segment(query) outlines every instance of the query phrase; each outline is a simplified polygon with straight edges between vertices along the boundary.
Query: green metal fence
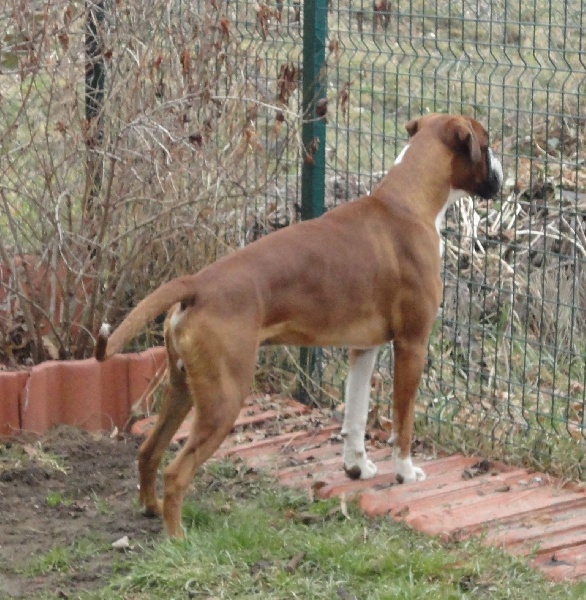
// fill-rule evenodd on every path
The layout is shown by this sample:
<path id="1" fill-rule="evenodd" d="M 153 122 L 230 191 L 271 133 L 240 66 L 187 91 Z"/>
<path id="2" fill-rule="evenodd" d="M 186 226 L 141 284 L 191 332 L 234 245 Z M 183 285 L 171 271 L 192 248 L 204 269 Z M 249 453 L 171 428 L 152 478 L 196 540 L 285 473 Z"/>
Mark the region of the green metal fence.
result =
<path id="1" fill-rule="evenodd" d="M 428 111 L 464 112 L 484 122 L 506 172 L 504 190 L 495 202 L 465 199 L 447 213 L 445 226 L 444 303 L 429 345 L 429 358 L 418 404 L 419 422 L 438 442 L 531 462 L 583 478 L 586 387 L 586 131 L 585 11 L 582 1 L 460 0 L 368 0 L 258 1 L 244 0 L 126 2 L 99 2 L 106 14 L 97 34 L 103 54 L 92 59 L 105 64 L 105 133 L 98 149 L 70 133 L 85 126 L 76 101 L 85 70 L 84 41 L 89 3 L 59 2 L 14 3 L 0 13 L 7 23 L 0 55 L 0 119 L 5 141 L 0 168 L 0 189 L 7 214 L 25 198 L 36 207 L 37 198 L 47 199 L 47 214 L 59 217 L 76 190 L 88 188 L 81 156 L 93 153 L 105 160 L 97 202 L 112 194 L 113 225 L 96 243 L 111 269 L 95 276 L 113 291 L 113 305 L 142 291 L 128 288 L 128 267 L 149 286 L 180 271 L 192 270 L 234 247 L 367 192 L 382 176 L 406 141 L 405 122 Z M 304 390 L 322 402 L 343 400 L 345 352 L 325 349 L 267 357 L 280 374 L 301 365 Z M 44 251 L 64 258 L 68 269 L 79 275 L 90 229 L 81 217 L 74 233 L 48 218 L 43 221 Z M 392 352 L 389 346 L 382 350 L 373 387 L 380 411 L 388 411 L 392 395 Z M 1 250 L 15 246 L 25 250 L 33 237 L 35 208 L 16 229 L 0 214 Z M 128 232 L 145 231 L 138 255 Z M 28 114 L 26 134 L 13 125 Z M 64 95 L 62 103 L 46 99 L 56 90 Z M 44 18 L 47 23 L 41 40 L 38 24 Z M 69 219 L 75 227 L 77 213 L 70 210 Z"/>
<path id="2" fill-rule="evenodd" d="M 325 208 L 366 193 L 383 174 L 405 142 L 404 125 L 410 117 L 430 111 L 461 112 L 475 116 L 487 125 L 505 170 L 503 195 L 493 203 L 465 200 L 448 212 L 445 227 L 444 302 L 429 348 L 429 359 L 418 406 L 422 421 L 440 442 L 526 460 L 582 476 L 586 371 L 586 217 L 585 126 L 584 15 L 582 2 L 445 2 L 387 1 L 373 2 L 305 2 L 300 17 L 326 20 L 324 65 L 312 65 L 311 75 L 320 72 L 328 103 L 325 149 Z M 338 401 L 342 394 L 345 371 L 344 352 L 324 348 L 303 359 L 303 366 L 312 368 L 313 394 Z M 375 387 L 381 408 L 387 411 L 392 393 L 392 355 L 389 347 L 382 350 Z M 283 38 L 283 19 L 270 22 L 267 37 L 277 46 Z M 325 29 L 303 29 L 306 46 Z M 315 190 L 308 189 L 301 203 L 315 203 Z M 283 3 L 283 11 L 296 15 L 299 5 Z M 311 74 L 306 64 L 313 56 L 304 56 L 305 75 Z M 287 30 L 293 38 L 302 30 Z M 317 116 L 308 111 L 306 120 Z"/>
<path id="3" fill-rule="evenodd" d="M 582 2 L 513 1 L 489 2 L 399 2 L 331 3 L 329 8 L 328 79 L 333 111 L 328 130 L 327 157 L 329 193 L 326 203 L 364 193 L 389 165 L 404 140 L 403 124 L 411 117 L 429 111 L 465 112 L 485 122 L 505 169 L 503 196 L 492 204 L 466 199 L 448 212 L 445 226 L 444 303 L 429 348 L 429 359 L 418 410 L 440 441 L 455 441 L 462 446 L 531 459 L 582 475 L 584 444 L 584 412 L 586 373 L 586 215 L 585 124 L 584 15 Z M 381 365 L 384 403 L 391 386 L 385 351 Z"/>

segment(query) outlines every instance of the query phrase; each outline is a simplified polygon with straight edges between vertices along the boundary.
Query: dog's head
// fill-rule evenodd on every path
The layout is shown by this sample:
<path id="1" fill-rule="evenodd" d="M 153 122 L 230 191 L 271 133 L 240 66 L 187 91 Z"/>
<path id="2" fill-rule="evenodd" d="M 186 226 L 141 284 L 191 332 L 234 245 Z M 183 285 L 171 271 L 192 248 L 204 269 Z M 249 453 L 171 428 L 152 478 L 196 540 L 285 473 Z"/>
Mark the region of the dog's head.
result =
<path id="1" fill-rule="evenodd" d="M 430 114 L 411 121 L 406 125 L 407 132 L 411 138 L 423 131 L 433 132 L 445 145 L 452 154 L 452 173 L 451 186 L 453 190 L 461 190 L 471 195 L 475 195 L 488 199 L 498 193 L 503 183 L 503 173 L 501 163 L 494 155 L 490 147 L 488 134 L 484 127 L 477 121 L 469 117 L 456 115 Z"/>

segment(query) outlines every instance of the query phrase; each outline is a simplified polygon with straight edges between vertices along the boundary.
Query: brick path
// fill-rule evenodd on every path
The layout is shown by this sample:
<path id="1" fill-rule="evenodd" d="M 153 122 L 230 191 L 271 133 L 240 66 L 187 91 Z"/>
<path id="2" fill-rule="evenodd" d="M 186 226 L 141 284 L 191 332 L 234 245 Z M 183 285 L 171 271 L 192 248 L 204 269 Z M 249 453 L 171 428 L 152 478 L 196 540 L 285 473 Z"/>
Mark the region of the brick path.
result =
<path id="1" fill-rule="evenodd" d="M 368 443 L 369 457 L 377 463 L 379 475 L 368 481 L 350 481 L 342 470 L 340 424 L 329 414 L 307 408 L 291 400 L 257 398 L 248 399 L 232 433 L 214 457 L 239 457 L 246 464 L 274 475 L 282 485 L 310 490 L 319 498 L 345 495 L 346 499 L 356 498 L 359 506 L 368 515 L 387 515 L 420 531 L 446 539 L 461 539 L 473 535 L 482 535 L 483 544 L 498 546 L 513 554 L 524 555 L 535 553 L 532 564 L 552 580 L 586 580 L 586 492 L 577 484 L 563 484 L 549 475 L 460 455 L 438 457 L 417 453 L 414 462 L 424 468 L 428 478 L 422 483 L 396 485 L 388 446 L 381 441 L 383 432 L 374 432 Z M 152 426 L 154 416 L 134 424 L 133 431 L 142 435 Z M 191 419 L 190 414 L 176 436 L 178 442 L 186 437 Z"/>

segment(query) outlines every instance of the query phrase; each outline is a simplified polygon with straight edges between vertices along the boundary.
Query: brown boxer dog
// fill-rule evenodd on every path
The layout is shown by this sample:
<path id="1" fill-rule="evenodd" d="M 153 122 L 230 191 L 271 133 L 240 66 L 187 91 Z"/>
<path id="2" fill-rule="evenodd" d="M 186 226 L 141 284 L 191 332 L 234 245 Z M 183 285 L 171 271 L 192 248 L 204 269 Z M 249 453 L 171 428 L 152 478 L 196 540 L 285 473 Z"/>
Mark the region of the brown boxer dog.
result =
<path id="1" fill-rule="evenodd" d="M 249 390 L 259 345 L 280 344 L 350 348 L 350 369 L 346 386 L 346 410 L 342 430 L 344 467 L 350 478 L 373 478 L 377 468 L 366 456 L 364 439 L 372 371 L 380 345 L 392 340 L 394 348 L 394 388 L 393 411 L 394 470 L 399 483 L 425 479 L 424 471 L 412 464 L 411 451 L 415 399 L 424 364 L 428 338 L 442 298 L 440 225 L 447 207 L 461 196 L 474 195 L 489 199 L 502 188 L 502 167 L 490 149 L 487 132 L 478 121 L 464 116 L 432 114 L 408 122 L 409 142 L 380 184 L 368 195 L 335 208 L 318 218 L 286 227 L 220 259 L 194 275 L 182 276 L 162 285 L 141 301 L 112 334 L 106 323 L 97 337 L 96 358 L 101 361 L 120 351 L 151 320 L 167 309 L 165 340 L 168 357 L 169 380 L 158 421 L 139 451 L 140 502 L 147 514 L 162 514 L 168 534 L 181 537 L 181 508 L 185 492 L 197 469 L 211 456 L 231 430 Z M 156 474 L 165 449 L 192 406 L 197 412 L 187 441 L 164 473 L 164 501 L 156 498 Z"/>

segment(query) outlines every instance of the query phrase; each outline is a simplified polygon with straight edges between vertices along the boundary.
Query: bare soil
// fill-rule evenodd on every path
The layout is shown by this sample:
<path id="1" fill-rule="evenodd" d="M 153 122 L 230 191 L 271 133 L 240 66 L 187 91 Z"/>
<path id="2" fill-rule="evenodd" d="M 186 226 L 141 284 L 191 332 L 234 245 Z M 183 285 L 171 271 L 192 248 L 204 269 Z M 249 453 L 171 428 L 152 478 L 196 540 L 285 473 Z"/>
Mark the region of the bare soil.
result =
<path id="1" fill-rule="evenodd" d="M 104 585 L 115 568 L 119 570 L 127 555 L 139 553 L 148 541 L 159 539 L 162 529 L 161 520 L 142 517 L 137 507 L 136 453 L 140 440 L 126 434 L 111 439 L 107 434 L 92 434 L 68 427 L 60 426 L 42 437 L 22 436 L 0 446 L 0 598 L 34 598 L 51 592 L 62 598 L 73 598 L 78 594 Z M 128 535 L 130 547 L 124 550 L 113 548 L 112 543 Z M 62 562 L 58 561 L 60 549 L 70 552 Z"/>

